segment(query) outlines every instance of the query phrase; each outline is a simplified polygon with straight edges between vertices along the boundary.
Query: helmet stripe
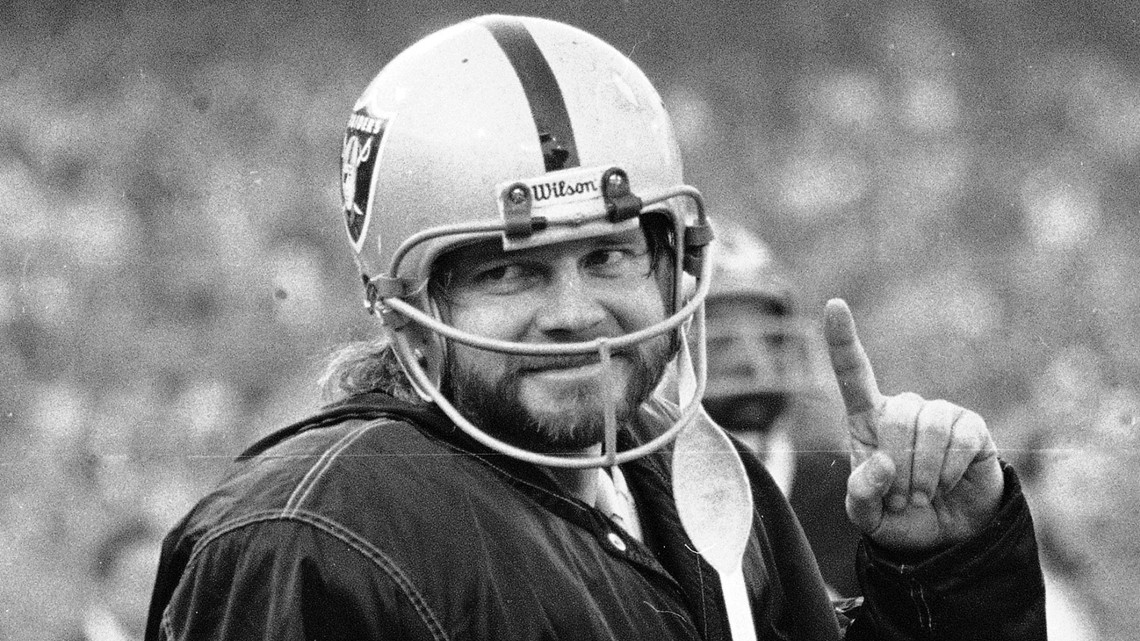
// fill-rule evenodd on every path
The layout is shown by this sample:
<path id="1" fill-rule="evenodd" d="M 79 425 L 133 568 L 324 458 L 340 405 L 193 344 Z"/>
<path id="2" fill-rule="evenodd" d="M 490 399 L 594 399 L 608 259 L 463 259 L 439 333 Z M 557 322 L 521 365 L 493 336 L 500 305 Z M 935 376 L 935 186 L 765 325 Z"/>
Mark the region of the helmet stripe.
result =
<path id="1" fill-rule="evenodd" d="M 546 172 L 580 166 L 573 130 L 564 98 L 560 87 L 552 69 L 533 37 L 521 20 L 507 16 L 485 16 L 476 20 L 489 31 L 512 65 L 519 79 L 529 104 L 539 136 Z"/>

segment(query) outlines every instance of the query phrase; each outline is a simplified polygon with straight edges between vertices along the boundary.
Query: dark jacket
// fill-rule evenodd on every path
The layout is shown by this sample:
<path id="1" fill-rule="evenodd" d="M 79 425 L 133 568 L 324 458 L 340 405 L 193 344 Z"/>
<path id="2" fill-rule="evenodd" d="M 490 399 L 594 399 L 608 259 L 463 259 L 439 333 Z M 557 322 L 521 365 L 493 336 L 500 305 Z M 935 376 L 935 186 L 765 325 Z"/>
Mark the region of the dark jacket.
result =
<path id="1" fill-rule="evenodd" d="M 412 408 L 375 394 L 352 399 L 261 440 L 240 457 L 218 489 L 202 500 L 166 539 L 148 622 L 147 639 L 272 639 L 276 640 L 419 639 L 729 639 L 716 572 L 696 554 L 681 527 L 671 496 L 667 455 L 657 454 L 622 465 L 642 521 L 645 543 L 633 539 L 596 509 L 561 493 L 545 470 L 489 451 L 456 430 L 443 415 L 429 408 Z M 847 639 L 925 638 L 919 631 L 951 624 L 979 632 L 931 638 L 1044 639 L 1043 591 L 1030 518 L 1014 475 L 1007 469 L 1007 496 L 999 519 L 977 539 L 917 566 L 894 565 L 866 545 L 858 556 L 868 602 L 855 610 Z M 835 613 L 801 530 L 785 500 L 757 460 L 746 457 L 755 494 L 756 516 L 744 568 L 760 639 L 838 639 L 846 617 Z M 1001 623 L 1010 634 L 996 634 Z"/>

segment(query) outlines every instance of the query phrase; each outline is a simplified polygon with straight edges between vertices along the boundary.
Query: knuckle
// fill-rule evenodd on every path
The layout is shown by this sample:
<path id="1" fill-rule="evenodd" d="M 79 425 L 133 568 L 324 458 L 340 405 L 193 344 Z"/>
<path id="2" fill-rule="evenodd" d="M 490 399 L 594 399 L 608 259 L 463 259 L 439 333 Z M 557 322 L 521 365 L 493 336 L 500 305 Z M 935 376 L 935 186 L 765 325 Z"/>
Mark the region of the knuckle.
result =
<path id="1" fill-rule="evenodd" d="M 971 410 L 963 409 L 956 421 L 956 428 L 961 429 L 967 433 L 973 438 L 981 438 L 986 430 L 986 424 L 984 419 L 977 413 Z"/>
<path id="2" fill-rule="evenodd" d="M 966 412 L 968 419 L 975 425 L 978 432 L 981 433 L 985 433 L 988 429 L 985 419 L 979 414 L 975 412 L 967 410 Z"/>
<path id="3" fill-rule="evenodd" d="M 926 400 L 920 395 L 914 392 L 903 392 L 895 396 L 899 399 L 909 403 L 921 403 Z"/>
<path id="4" fill-rule="evenodd" d="M 987 437 L 987 431 L 984 419 L 979 414 L 965 409 L 955 422 L 953 434 L 956 442 L 972 451 L 982 448 L 985 444 Z"/>
<path id="5" fill-rule="evenodd" d="M 960 414 L 964 410 L 956 405 L 942 399 L 935 399 L 924 403 L 920 412 L 920 422 L 923 429 L 948 432 L 952 429 Z"/>
<path id="6" fill-rule="evenodd" d="M 928 401 L 928 404 L 933 412 L 935 411 L 944 416 L 952 416 L 961 411 L 961 408 L 954 404 L 944 399 L 936 399 Z"/>
<path id="7" fill-rule="evenodd" d="M 903 423 L 914 423 L 917 419 L 924 400 L 916 394 L 908 392 L 882 398 L 880 402 L 880 413 L 885 420 Z"/>

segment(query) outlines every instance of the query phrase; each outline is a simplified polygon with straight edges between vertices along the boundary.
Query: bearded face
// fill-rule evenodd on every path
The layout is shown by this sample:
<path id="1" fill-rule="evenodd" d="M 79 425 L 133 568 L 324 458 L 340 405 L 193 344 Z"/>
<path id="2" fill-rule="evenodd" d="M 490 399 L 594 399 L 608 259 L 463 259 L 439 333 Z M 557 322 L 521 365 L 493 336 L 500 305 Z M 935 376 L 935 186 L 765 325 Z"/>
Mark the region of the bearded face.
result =
<path id="1" fill-rule="evenodd" d="M 457 350 L 447 377 L 457 408 L 491 435 L 525 449 L 547 453 L 579 451 L 603 441 L 605 403 L 609 396 L 614 404 L 617 422 L 622 425 L 633 419 L 639 406 L 649 397 L 663 373 L 669 358 L 667 338 L 659 337 L 628 352 L 612 355 L 610 368 L 604 368 L 594 355 L 588 359 L 540 359 L 505 356 L 503 368 L 492 375 L 477 363 L 483 360 L 467 353 L 475 350 Z"/>
<path id="2" fill-rule="evenodd" d="M 446 257 L 447 287 L 442 307 L 452 327 L 479 335 L 513 342 L 550 344 L 583 342 L 628 334 L 664 320 L 667 296 L 644 234 L 638 229 L 619 234 L 509 252 L 491 242 L 456 249 Z M 671 355 L 670 336 L 663 335 L 614 352 L 608 365 L 601 363 L 598 354 L 543 356 L 510 355 L 450 344 L 443 391 L 463 414 L 490 435 L 527 449 L 544 452 L 578 451 L 603 441 L 607 403 L 613 405 L 619 425 L 631 419 L 659 382 Z"/>

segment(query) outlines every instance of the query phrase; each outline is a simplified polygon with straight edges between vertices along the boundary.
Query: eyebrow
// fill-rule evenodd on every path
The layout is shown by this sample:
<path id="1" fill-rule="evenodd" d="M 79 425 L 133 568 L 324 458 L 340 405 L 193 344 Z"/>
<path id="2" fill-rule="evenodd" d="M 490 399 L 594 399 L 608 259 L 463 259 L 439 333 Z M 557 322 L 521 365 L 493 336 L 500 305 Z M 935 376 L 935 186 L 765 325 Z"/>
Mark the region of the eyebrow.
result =
<path id="1" fill-rule="evenodd" d="M 468 262 L 474 260 L 491 260 L 509 256 L 510 252 L 503 251 L 498 240 L 482 240 L 450 250 L 440 255 L 435 259 L 433 269 L 443 267 L 449 269 L 459 262 Z"/>

